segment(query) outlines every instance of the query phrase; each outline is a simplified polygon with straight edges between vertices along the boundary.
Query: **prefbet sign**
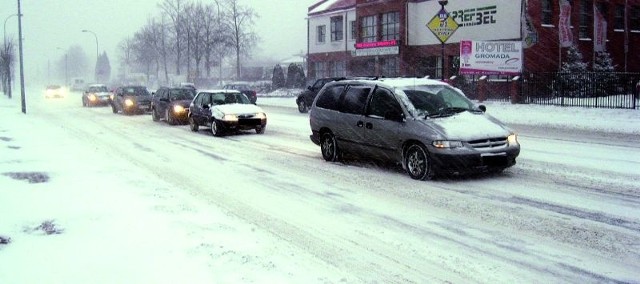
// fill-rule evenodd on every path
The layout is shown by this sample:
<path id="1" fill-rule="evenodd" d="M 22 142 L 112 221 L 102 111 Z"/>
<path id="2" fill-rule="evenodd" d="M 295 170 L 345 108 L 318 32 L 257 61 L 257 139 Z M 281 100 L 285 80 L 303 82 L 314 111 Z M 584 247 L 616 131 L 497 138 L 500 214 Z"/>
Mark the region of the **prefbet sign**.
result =
<path id="1" fill-rule="evenodd" d="M 522 64 L 523 60 L 522 51 L 522 41 L 482 41 L 460 40 L 460 74 L 479 75 L 519 75 L 522 71 Z"/>

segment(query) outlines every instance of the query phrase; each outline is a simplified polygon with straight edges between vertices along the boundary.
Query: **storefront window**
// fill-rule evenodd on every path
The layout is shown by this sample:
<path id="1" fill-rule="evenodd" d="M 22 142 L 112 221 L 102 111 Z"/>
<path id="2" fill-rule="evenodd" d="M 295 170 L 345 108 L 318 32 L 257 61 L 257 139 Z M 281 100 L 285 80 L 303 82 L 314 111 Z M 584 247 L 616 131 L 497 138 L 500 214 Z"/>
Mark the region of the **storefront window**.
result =
<path id="1" fill-rule="evenodd" d="M 399 59 L 396 57 L 391 57 L 387 58 L 382 58 L 381 61 L 381 75 L 385 77 L 396 77 L 400 75 L 399 64 Z"/>
<path id="2" fill-rule="evenodd" d="M 382 23 L 381 21 L 382 29 L 382 40 L 400 39 L 400 27 L 399 12 L 391 12 L 389 13 L 382 14 Z"/>
<path id="3" fill-rule="evenodd" d="M 374 16 L 361 17 L 361 28 L 362 42 L 373 42 L 377 41 L 377 30 L 376 28 L 377 24 L 376 20 L 376 16 L 374 15 Z"/>

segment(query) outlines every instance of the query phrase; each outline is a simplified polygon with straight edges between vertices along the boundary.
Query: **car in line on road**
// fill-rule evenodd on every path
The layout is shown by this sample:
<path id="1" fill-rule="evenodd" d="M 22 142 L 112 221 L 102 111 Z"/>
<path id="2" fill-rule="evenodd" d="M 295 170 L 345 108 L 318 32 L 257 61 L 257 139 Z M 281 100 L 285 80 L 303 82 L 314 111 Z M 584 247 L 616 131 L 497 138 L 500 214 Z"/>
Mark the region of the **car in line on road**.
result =
<path id="1" fill-rule="evenodd" d="M 45 98 L 49 99 L 50 98 L 65 98 L 67 95 L 67 90 L 63 87 L 59 85 L 48 85 L 45 90 L 45 95 L 44 93 Z"/>
<path id="2" fill-rule="evenodd" d="M 172 88 L 166 87 L 161 87 L 152 95 L 151 104 L 151 110 L 152 120 L 155 121 L 165 120 L 169 125 L 182 124 L 186 124 L 188 121 L 189 106 L 195 96 L 196 92 L 195 89 L 188 87 L 176 87 Z"/>
<path id="3" fill-rule="evenodd" d="M 188 118 L 191 131 L 197 132 L 200 126 L 208 127 L 214 136 L 221 136 L 226 134 L 243 130 L 254 130 L 257 134 L 264 134 L 267 123 L 267 117 L 264 111 L 259 106 L 252 104 L 244 94 L 236 90 L 205 90 L 199 92 L 190 104 Z"/>
<path id="4" fill-rule="evenodd" d="M 257 98 L 257 93 L 249 84 L 245 83 L 241 83 L 237 82 L 239 83 L 233 83 L 224 85 L 222 89 L 229 90 L 237 90 L 245 94 L 252 104 L 256 104 Z"/>
<path id="5" fill-rule="evenodd" d="M 151 95 L 145 86 L 137 85 L 126 85 L 126 86 L 117 87 L 110 101 L 113 113 L 117 113 L 121 112 L 127 115 L 145 113 L 150 111 L 151 99 Z"/>
<path id="6" fill-rule="evenodd" d="M 335 81 L 327 84 L 316 97 L 310 111 L 311 140 L 321 148 L 321 154 L 326 161 L 336 161 L 348 154 L 359 157 L 394 162 L 402 165 L 412 179 L 425 180 L 441 174 L 464 174 L 474 172 L 499 172 L 514 165 L 521 149 L 516 134 L 500 121 L 485 113 L 486 106 L 477 105 L 466 97 L 463 92 L 443 82 L 422 78 L 378 78 Z"/>
<path id="7" fill-rule="evenodd" d="M 307 113 L 314 100 L 318 93 L 326 83 L 338 80 L 342 80 L 346 78 L 343 77 L 329 77 L 323 78 L 318 79 L 304 91 L 297 96 L 296 101 L 297 106 L 300 113 Z"/>
<path id="8" fill-rule="evenodd" d="M 82 93 L 82 106 L 85 107 L 101 106 L 105 106 L 110 104 L 110 100 L 111 92 L 108 90 L 106 85 L 102 84 L 92 84 Z"/>

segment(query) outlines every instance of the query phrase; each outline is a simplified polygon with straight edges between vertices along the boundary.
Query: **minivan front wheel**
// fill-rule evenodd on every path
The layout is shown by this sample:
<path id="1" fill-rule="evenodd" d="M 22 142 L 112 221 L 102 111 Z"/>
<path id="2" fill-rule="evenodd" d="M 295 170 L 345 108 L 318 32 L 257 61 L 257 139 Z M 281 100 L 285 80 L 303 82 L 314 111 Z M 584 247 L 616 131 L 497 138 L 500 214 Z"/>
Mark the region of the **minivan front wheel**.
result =
<path id="1" fill-rule="evenodd" d="M 428 180 L 433 178 L 433 173 L 431 164 L 431 160 L 424 146 L 420 144 L 413 144 L 408 148 L 404 157 L 404 162 L 405 168 L 412 179 L 421 180 Z"/>
<path id="2" fill-rule="evenodd" d="M 327 161 L 334 162 L 338 160 L 338 149 L 335 136 L 330 132 L 326 132 L 321 135 L 320 145 L 323 158 Z"/>

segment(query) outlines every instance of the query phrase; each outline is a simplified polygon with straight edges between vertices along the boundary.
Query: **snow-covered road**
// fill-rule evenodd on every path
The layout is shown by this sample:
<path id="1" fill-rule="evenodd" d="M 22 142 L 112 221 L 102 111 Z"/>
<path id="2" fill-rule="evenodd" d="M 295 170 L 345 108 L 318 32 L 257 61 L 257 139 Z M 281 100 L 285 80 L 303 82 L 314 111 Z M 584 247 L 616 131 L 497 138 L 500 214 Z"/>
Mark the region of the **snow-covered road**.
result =
<path id="1" fill-rule="evenodd" d="M 65 138 L 40 142 L 53 151 L 74 151 L 66 161 L 48 161 L 62 164 L 89 161 L 94 163 L 77 165 L 101 180 L 67 185 L 88 191 L 100 190 L 86 185 L 112 179 L 105 184 L 119 184 L 118 191 L 138 192 L 157 205 L 152 209 L 166 215 L 213 211 L 251 229 L 251 236 L 239 229 L 234 238 L 248 241 L 243 245 L 261 248 L 249 250 L 252 254 L 221 262 L 220 240 L 208 232 L 216 229 L 216 222 L 185 219 L 179 229 L 198 245 L 189 247 L 191 261 L 203 265 L 202 278 L 218 282 L 308 282 L 387 283 L 408 282 L 555 283 L 640 282 L 640 149 L 633 134 L 618 134 L 615 143 L 607 143 L 607 133 L 549 128 L 520 124 L 514 126 L 520 133 L 522 151 L 517 164 L 500 175 L 447 178 L 424 182 L 412 180 L 398 167 L 361 162 L 328 163 L 323 160 L 318 147 L 309 141 L 308 117 L 292 107 L 263 104 L 269 119 L 266 133 L 214 137 L 205 129 L 193 134 L 187 126 L 170 126 L 152 121 L 149 115 L 132 116 L 114 115 L 109 108 L 81 108 L 79 99 L 52 101 L 34 99 L 30 104 L 28 127 Z M 13 278 L 7 274 L 3 252 L 9 249 L 0 247 L 0 281 L 31 278 Z M 13 130 L 6 125 L 0 135 L 8 137 Z M 241 271 L 239 275 L 219 273 L 227 270 Z M 136 283 L 135 276 L 118 283 Z M 47 139 L 34 132 L 34 139 Z M 50 281 L 71 283 L 64 278 Z"/>

